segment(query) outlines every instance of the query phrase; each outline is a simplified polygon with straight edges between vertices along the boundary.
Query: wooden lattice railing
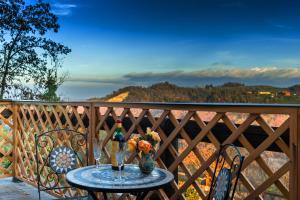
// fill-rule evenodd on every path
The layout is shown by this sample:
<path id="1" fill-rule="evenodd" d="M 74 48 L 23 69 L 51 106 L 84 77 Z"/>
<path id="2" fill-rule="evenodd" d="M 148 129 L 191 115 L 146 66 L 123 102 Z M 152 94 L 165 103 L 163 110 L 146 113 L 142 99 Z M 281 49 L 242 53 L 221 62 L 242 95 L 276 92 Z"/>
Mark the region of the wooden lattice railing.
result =
<path id="1" fill-rule="evenodd" d="M 49 104 L 37 103 L 36 104 L 23 102 L 25 103 L 18 104 L 15 113 L 17 122 L 15 129 L 15 149 L 14 153 L 15 163 L 15 176 L 19 179 L 33 185 L 37 185 L 36 176 L 36 162 L 34 140 L 35 142 L 35 134 L 39 134 L 55 129 L 68 129 L 78 131 L 82 133 L 92 133 L 89 126 L 91 113 L 91 104 L 87 103 L 74 104 L 70 103 L 66 104 L 62 103 Z M 70 189 L 59 189 L 51 193 L 60 196 L 68 196 L 66 197 L 77 195 L 78 192 L 82 195 L 82 191 L 74 191 Z M 47 180 L 47 170 L 42 170 L 41 178 L 43 176 L 43 185 L 50 187 L 54 182 L 51 178 Z M 57 143 L 63 144 L 71 147 L 71 142 L 65 140 L 68 140 L 64 134 L 63 137 L 57 138 Z M 50 153 L 46 146 L 40 150 L 46 155 Z M 64 186 L 67 184 L 65 180 L 58 183 L 57 187 Z M 39 159 L 40 166 L 44 165 L 44 159 Z M 81 151 L 85 152 L 85 145 L 81 147 Z"/>
<path id="2" fill-rule="evenodd" d="M 205 199 L 207 192 L 206 184 L 203 186 L 199 177 L 204 179 L 211 176 L 213 163 L 216 158 L 217 151 L 221 143 L 234 143 L 239 146 L 241 150 L 246 157 L 243 167 L 243 171 L 237 194 L 238 199 L 265 199 L 273 189 L 277 195 L 283 198 L 289 198 L 294 171 L 293 147 L 294 141 L 293 129 L 295 125 L 292 119 L 296 117 L 295 109 L 283 108 L 259 107 L 251 106 L 247 107 L 243 106 L 236 106 L 232 107 L 224 106 L 206 106 L 186 104 L 122 104 L 100 103 L 95 105 L 97 115 L 96 119 L 96 132 L 103 129 L 107 134 L 105 144 L 108 144 L 111 137 L 116 127 L 114 123 L 116 119 L 120 118 L 124 121 L 126 136 L 127 138 L 133 133 L 145 134 L 145 127 L 150 127 L 160 133 L 162 140 L 157 156 L 158 165 L 169 170 L 175 174 L 179 174 L 178 181 L 174 181 L 168 191 L 162 190 L 157 191 L 158 195 L 163 199 L 169 198 L 173 199 L 189 197 L 192 199 L 198 198 Z M 276 117 L 278 121 L 271 121 L 275 114 L 281 114 Z M 278 157 L 281 163 L 275 167 L 273 161 L 277 162 Z M 257 176 L 253 179 L 254 173 L 260 174 L 264 177 Z M 268 156 L 272 156 L 273 162 L 268 160 Z M 271 155 L 270 151 L 265 150 L 272 150 L 277 152 Z M 109 151 L 105 151 L 108 158 L 109 156 Z M 255 134 L 257 127 L 261 129 Z M 207 177 L 202 177 L 204 173 Z M 256 180 L 257 177 L 262 180 Z"/>
<path id="3" fill-rule="evenodd" d="M 12 103 L 10 102 L 0 102 L 0 178 L 11 176 L 13 172 L 13 112 Z"/>
<path id="4" fill-rule="evenodd" d="M 299 144 L 300 122 L 300 110 L 298 106 L 278 105 L 268 105 L 190 104 L 140 103 L 97 103 L 93 102 L 67 103 L 10 102 L 1 104 L 0 113 L 0 176 L 13 175 L 17 178 L 36 186 L 36 168 L 34 150 L 34 134 L 57 128 L 70 128 L 87 134 L 90 142 L 97 133 L 105 137 L 104 144 L 104 162 L 108 162 L 110 157 L 110 140 L 116 127 L 115 123 L 116 119 L 122 119 L 124 123 L 124 131 L 128 139 L 132 133 L 144 134 L 147 126 L 160 133 L 162 140 L 156 156 L 158 166 L 169 170 L 174 173 L 176 180 L 167 188 L 149 193 L 148 197 L 154 195 L 163 199 L 205 199 L 210 181 L 219 144 L 234 143 L 246 157 L 242 170 L 242 174 L 237 188 L 236 199 L 297 199 L 299 195 L 299 175 L 300 164 L 298 156 L 300 152 Z M 56 192 L 60 194 L 73 195 L 77 192 L 66 190 Z M 132 155 L 126 162 L 138 162 L 139 157 Z M 93 161 L 91 141 L 90 143 L 89 161 Z M 5 160 L 11 164 L 4 168 L 1 164 Z M 13 147 L 5 150 L 3 144 Z M 4 126 L 8 130 L 3 132 Z"/>

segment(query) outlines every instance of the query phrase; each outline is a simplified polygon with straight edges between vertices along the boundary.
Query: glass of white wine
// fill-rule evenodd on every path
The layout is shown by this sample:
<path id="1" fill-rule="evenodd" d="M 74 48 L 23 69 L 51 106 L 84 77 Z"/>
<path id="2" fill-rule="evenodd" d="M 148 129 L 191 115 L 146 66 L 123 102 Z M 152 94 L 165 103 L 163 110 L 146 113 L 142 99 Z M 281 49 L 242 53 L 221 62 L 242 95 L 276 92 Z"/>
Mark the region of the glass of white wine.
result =
<path id="1" fill-rule="evenodd" d="M 122 167 L 124 164 L 124 159 L 125 151 L 123 150 L 119 150 L 121 151 L 117 152 L 116 156 L 117 158 L 119 173 L 119 180 L 121 184 L 123 182 L 122 175 Z"/>
<path id="2" fill-rule="evenodd" d="M 100 168 L 100 166 L 101 162 L 100 162 L 102 150 L 103 144 L 103 140 L 99 139 L 100 138 L 95 137 L 93 141 L 93 149 L 94 157 L 96 161 L 96 168 Z"/>

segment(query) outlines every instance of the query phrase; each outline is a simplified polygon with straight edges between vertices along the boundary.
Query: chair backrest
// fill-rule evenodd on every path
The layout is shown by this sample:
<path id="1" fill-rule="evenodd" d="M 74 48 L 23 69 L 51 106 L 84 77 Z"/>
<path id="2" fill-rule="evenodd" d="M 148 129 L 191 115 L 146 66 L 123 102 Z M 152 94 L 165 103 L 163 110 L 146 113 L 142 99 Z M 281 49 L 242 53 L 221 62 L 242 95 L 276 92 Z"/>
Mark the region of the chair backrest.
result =
<path id="1" fill-rule="evenodd" d="M 210 190 L 207 199 L 226 200 L 233 199 L 235 191 L 241 171 L 241 168 L 244 160 L 244 156 L 242 156 L 238 148 L 232 144 L 228 144 L 224 145 L 221 145 L 220 148 L 215 165 L 214 173 L 212 178 Z"/>
<path id="2" fill-rule="evenodd" d="M 63 194 L 63 190 L 67 188 L 71 188 L 67 183 L 65 177 L 66 173 L 73 169 L 84 166 L 88 165 L 88 151 L 87 134 L 78 132 L 73 130 L 65 129 L 56 129 L 35 136 L 35 148 L 36 168 L 39 197 L 40 199 L 40 191 L 52 191 L 52 193 L 60 195 Z"/>

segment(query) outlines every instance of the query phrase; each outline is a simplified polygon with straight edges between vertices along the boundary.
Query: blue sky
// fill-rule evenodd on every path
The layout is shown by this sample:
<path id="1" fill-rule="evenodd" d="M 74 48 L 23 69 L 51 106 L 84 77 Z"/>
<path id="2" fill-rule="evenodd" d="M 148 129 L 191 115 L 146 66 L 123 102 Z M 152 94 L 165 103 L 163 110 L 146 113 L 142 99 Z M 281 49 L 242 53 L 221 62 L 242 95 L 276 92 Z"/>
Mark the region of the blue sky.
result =
<path id="1" fill-rule="evenodd" d="M 58 34 L 49 34 L 55 40 L 63 43 L 72 49 L 72 53 L 65 58 L 62 69 L 70 73 L 69 79 L 63 86 L 59 92 L 66 98 L 75 99 L 82 99 L 94 96 L 102 96 L 121 87 L 129 85 L 148 85 L 160 81 L 168 81 L 187 86 L 197 86 L 207 84 L 220 84 L 230 80 L 243 81 L 248 84 L 270 84 L 280 86 L 285 86 L 298 83 L 297 79 L 300 75 L 300 14 L 300 2 L 288 0 L 259 1 L 255 0 L 94 0 L 51 0 L 53 11 L 58 15 L 61 28 Z"/>

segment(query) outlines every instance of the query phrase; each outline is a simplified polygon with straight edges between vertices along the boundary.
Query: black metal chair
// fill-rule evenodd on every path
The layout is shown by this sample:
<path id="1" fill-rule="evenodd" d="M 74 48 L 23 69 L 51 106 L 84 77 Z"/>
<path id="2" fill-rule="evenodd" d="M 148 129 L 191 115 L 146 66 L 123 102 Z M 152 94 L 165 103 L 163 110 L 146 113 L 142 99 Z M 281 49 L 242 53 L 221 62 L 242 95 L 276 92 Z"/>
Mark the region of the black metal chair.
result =
<path id="1" fill-rule="evenodd" d="M 235 192 L 238 181 L 241 171 L 241 169 L 244 159 L 237 147 L 232 144 L 227 144 L 225 145 L 221 145 L 220 148 L 219 153 L 217 158 L 213 176 L 212 178 L 210 190 L 208 196 L 208 200 L 212 199 L 217 200 L 233 200 Z M 229 153 L 229 148 L 232 149 Z"/>
<path id="2" fill-rule="evenodd" d="M 66 173 L 74 169 L 88 165 L 88 151 L 87 134 L 81 133 L 73 130 L 65 129 L 56 129 L 35 136 L 35 147 L 36 171 L 38 187 L 39 199 L 41 199 L 41 191 L 51 191 L 55 194 L 59 195 L 63 194 L 62 190 L 70 189 L 68 194 L 63 197 L 72 196 L 72 192 L 74 188 L 68 185 L 65 178 Z M 87 197 L 75 197 L 78 199 L 85 198 Z"/>

